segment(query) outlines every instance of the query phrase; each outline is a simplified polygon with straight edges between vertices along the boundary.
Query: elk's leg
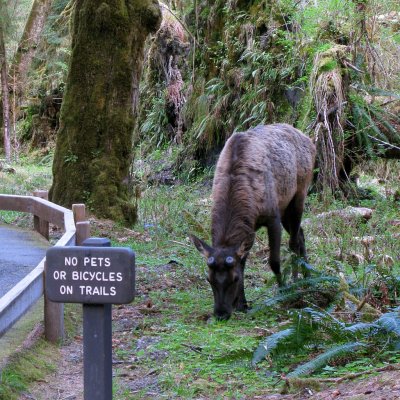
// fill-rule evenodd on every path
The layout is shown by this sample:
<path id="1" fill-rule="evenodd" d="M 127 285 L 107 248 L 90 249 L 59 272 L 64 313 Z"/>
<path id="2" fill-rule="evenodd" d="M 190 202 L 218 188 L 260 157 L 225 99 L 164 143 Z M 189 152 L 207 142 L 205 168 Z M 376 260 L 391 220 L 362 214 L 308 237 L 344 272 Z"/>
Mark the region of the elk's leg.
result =
<path id="1" fill-rule="evenodd" d="M 282 222 L 285 228 L 288 232 L 290 234 L 289 247 L 294 253 L 306 259 L 306 252 L 304 236 L 303 230 L 301 227 L 301 222 L 304 206 L 305 197 L 302 195 L 296 194 L 288 206 L 283 217 Z"/>
<path id="2" fill-rule="evenodd" d="M 278 285 L 283 287 L 282 275 L 280 269 L 280 250 L 282 229 L 281 226 L 281 221 L 279 217 L 271 217 L 267 222 L 268 240 L 269 238 L 270 255 L 269 260 L 270 266 L 276 277 Z"/>
<path id="3" fill-rule="evenodd" d="M 242 269 L 242 278 L 240 282 L 239 283 L 238 295 L 237 300 L 235 307 L 237 311 L 245 312 L 248 308 L 248 304 L 245 296 L 244 285 L 244 271 L 246 258 L 242 261 L 241 265 Z"/>
<path id="4" fill-rule="evenodd" d="M 289 247 L 294 253 L 303 258 L 307 261 L 307 256 L 306 251 L 304 235 L 303 229 L 301 227 L 301 221 L 304 207 L 305 197 L 303 194 L 296 194 L 288 206 L 285 212 L 283 219 L 283 224 L 290 235 Z M 296 279 L 298 274 L 297 267 L 293 271 L 293 278 Z"/>

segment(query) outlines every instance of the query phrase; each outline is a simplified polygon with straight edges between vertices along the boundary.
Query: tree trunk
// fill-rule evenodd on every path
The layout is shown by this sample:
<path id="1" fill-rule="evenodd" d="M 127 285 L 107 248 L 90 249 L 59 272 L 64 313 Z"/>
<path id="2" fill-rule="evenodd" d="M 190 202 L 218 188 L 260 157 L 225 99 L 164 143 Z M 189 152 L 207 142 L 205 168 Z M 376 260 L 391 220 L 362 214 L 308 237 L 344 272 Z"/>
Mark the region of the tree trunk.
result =
<path id="1" fill-rule="evenodd" d="M 17 116 L 20 105 L 26 84 L 28 72 L 34 57 L 41 38 L 42 34 L 50 9 L 53 0 L 35 0 L 32 6 L 30 14 L 26 23 L 24 31 L 20 41 L 12 63 L 10 67 L 10 75 L 12 79 L 11 87 L 14 98 L 11 104 L 15 104 L 16 109 L 12 110 Z"/>
<path id="2" fill-rule="evenodd" d="M 128 0 L 116 2 L 112 0 L 78 0 L 74 11 L 72 38 L 72 50 L 69 73 L 61 111 L 60 127 L 58 134 L 53 166 L 53 183 L 50 193 L 52 201 L 69 207 L 74 203 L 85 202 L 98 216 L 133 223 L 136 218 L 136 206 L 129 202 L 126 183 L 131 160 L 132 132 L 139 80 L 142 67 L 144 42 L 149 33 L 157 29 L 161 21 L 161 14 L 157 0 Z"/>
<path id="3" fill-rule="evenodd" d="M 2 97 L 3 121 L 3 126 L 4 132 L 3 137 L 3 141 L 5 156 L 7 161 L 10 161 L 11 157 L 10 134 L 10 123 L 9 100 L 8 75 L 7 72 L 7 63 L 5 47 L 4 36 L 4 31 L 1 18 L 0 20 L 0 74 Z"/>

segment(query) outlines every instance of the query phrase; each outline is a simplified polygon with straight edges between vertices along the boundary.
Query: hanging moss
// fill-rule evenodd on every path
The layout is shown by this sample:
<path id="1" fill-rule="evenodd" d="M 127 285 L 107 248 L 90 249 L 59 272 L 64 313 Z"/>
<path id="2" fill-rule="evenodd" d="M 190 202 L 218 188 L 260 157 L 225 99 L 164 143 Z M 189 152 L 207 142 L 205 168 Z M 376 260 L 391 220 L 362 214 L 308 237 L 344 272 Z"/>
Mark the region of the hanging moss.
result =
<path id="1" fill-rule="evenodd" d="M 292 109 L 284 94 L 288 86 L 299 77 L 295 67 L 304 61 L 292 58 L 294 43 L 283 17 L 281 7 L 276 7 L 274 2 L 255 0 L 248 2 L 241 1 L 225 2 L 209 0 L 200 4 L 198 12 L 199 17 L 198 26 L 202 33 L 200 45 L 196 47 L 197 53 L 202 58 L 196 58 L 194 75 L 184 112 L 188 129 L 184 134 L 185 159 L 195 158 L 203 164 L 221 148 L 228 137 L 236 130 L 244 130 L 254 125 L 276 121 L 293 122 Z"/>
<path id="2" fill-rule="evenodd" d="M 157 2 L 152 0 L 133 0 L 122 2 L 115 0 L 107 0 L 100 2 L 96 0 L 77 2 L 73 21 L 72 44 L 72 52 L 66 90 L 61 112 L 61 118 L 53 167 L 54 180 L 50 193 L 51 199 L 57 203 L 69 207 L 74 203 L 86 201 L 98 216 L 133 222 L 136 216 L 135 207 L 129 204 L 127 188 L 124 182 L 127 178 L 130 163 L 131 137 L 134 121 L 132 109 L 137 97 L 137 84 L 139 80 L 142 64 L 144 43 L 148 34 L 158 28 L 161 18 L 161 14 Z"/>

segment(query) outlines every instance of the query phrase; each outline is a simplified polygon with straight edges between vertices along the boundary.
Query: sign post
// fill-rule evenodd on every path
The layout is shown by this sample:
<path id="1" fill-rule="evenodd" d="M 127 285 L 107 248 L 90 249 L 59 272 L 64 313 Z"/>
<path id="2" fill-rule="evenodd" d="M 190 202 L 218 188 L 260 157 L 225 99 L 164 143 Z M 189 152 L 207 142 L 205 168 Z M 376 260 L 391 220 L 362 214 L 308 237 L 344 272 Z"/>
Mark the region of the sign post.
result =
<path id="1" fill-rule="evenodd" d="M 46 256 L 47 260 L 45 288 L 48 299 L 54 302 L 70 303 L 83 303 L 84 377 L 84 400 L 112 400 L 112 327 L 111 308 L 112 304 L 123 304 L 130 303 L 134 297 L 135 273 L 135 255 L 129 248 L 111 248 L 110 240 L 101 238 L 89 238 L 83 242 L 83 247 L 54 247 L 48 250 Z"/>

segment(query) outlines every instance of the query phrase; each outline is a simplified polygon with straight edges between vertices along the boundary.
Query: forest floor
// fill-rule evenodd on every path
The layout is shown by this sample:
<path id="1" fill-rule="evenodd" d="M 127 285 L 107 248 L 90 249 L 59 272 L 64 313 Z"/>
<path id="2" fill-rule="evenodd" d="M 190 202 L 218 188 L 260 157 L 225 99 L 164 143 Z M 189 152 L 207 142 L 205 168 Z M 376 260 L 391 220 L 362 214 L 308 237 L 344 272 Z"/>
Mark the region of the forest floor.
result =
<path id="1" fill-rule="evenodd" d="M 393 400 L 400 399 L 400 371 L 385 371 L 370 377 L 361 377 L 356 380 L 345 381 L 332 387 L 316 390 L 307 387 L 295 393 L 283 395 L 278 393 L 270 394 L 257 394 L 233 398 L 271 400 L 301 399 L 332 400 L 340 399 L 347 400 Z M 83 358 L 82 339 L 78 337 L 60 348 L 59 359 L 54 372 L 43 380 L 34 384 L 29 390 L 21 395 L 20 400 L 83 400 Z M 173 397 L 164 394 L 158 385 L 157 374 L 151 371 L 143 374 L 135 365 L 134 360 L 131 364 L 123 366 L 117 365 L 120 390 L 128 390 L 131 394 L 129 398 L 134 399 L 161 399 L 184 398 L 179 396 Z M 129 306 L 125 310 L 131 316 L 132 314 L 141 315 L 140 306 Z M 217 398 L 199 395 L 197 399 L 212 399 Z M 122 317 L 123 313 L 114 317 L 114 323 L 118 324 L 118 318 Z M 118 341 L 118 335 L 114 336 L 114 341 Z M 220 397 L 225 399 L 229 397 Z"/>
<path id="2" fill-rule="evenodd" d="M 134 303 L 113 308 L 113 346 L 114 378 L 117 382 L 117 389 L 114 399 L 126 398 L 131 399 L 166 399 L 179 398 L 184 399 L 189 397 L 164 393 L 159 381 L 158 368 L 152 369 L 142 368 L 140 364 L 140 358 L 148 357 L 156 361 L 168 358 L 168 353 L 151 350 L 151 344 L 157 342 L 157 337 L 154 333 L 154 327 L 158 326 L 158 322 L 160 310 L 152 310 L 153 307 L 145 297 L 140 296 Z M 297 399 L 331 400 L 335 399 L 358 400 L 391 400 L 400 399 L 400 371 L 396 370 L 392 371 L 388 370 L 370 375 L 361 375 L 357 379 L 344 381 L 329 387 L 321 387 L 317 390 L 312 387 L 297 389 L 291 394 L 283 394 L 277 393 L 270 389 L 260 389 L 250 395 L 237 393 L 233 398 L 216 394 L 210 395 L 202 395 L 199 387 L 199 394 L 189 398 L 204 399 L 253 399 L 274 400 Z M 83 400 L 83 348 L 82 337 L 78 334 L 66 344 L 60 347 L 58 361 L 54 371 L 44 379 L 32 385 L 29 389 L 21 395 L 20 400 Z M 136 326 L 145 326 L 149 327 L 138 338 L 134 349 L 129 359 L 121 360 L 117 351 L 131 347 L 129 333 Z M 171 266 L 160 266 L 159 282 L 152 280 L 152 290 L 168 290 L 168 285 L 163 278 L 163 271 Z M 193 376 L 192 383 L 197 386 L 202 384 Z M 141 351 L 141 356 L 134 355 Z M 189 344 L 181 343 L 189 348 Z M 217 394 L 219 388 L 215 387 Z M 205 381 L 205 387 L 209 384 Z"/>
<path id="3" fill-rule="evenodd" d="M 203 348 L 196 343 L 191 343 L 192 334 L 188 331 L 186 337 L 180 339 L 181 354 L 178 369 L 181 373 L 171 370 L 176 386 L 183 384 L 188 388 L 179 395 L 179 389 L 168 384 L 169 389 L 165 390 L 165 378 L 160 370 L 168 367 L 168 359 L 171 355 L 172 362 L 177 363 L 176 355 L 172 355 L 173 348 L 159 349 L 156 345 L 164 339 L 160 336 L 171 329 L 165 323 L 162 313 L 167 309 L 169 314 L 175 316 L 174 323 L 179 324 L 178 320 L 181 315 L 180 306 L 169 298 L 164 298 L 161 303 L 155 299 L 163 294 L 175 291 L 186 291 L 191 286 L 202 285 L 197 274 L 181 272 L 185 267 L 174 259 L 165 264 L 150 266 L 139 262 L 137 268 L 137 296 L 133 303 L 127 305 L 113 306 L 113 351 L 114 399 L 259 399 L 270 400 L 303 399 L 328 400 L 338 399 L 359 400 L 365 399 L 384 400 L 400 399 L 400 364 L 389 365 L 372 374 L 367 370 L 353 378 L 328 384 L 310 381 L 310 385 L 302 384 L 290 390 L 290 394 L 281 394 L 283 385 L 261 386 L 256 382 L 254 390 L 248 390 L 251 383 L 247 382 L 245 386 L 235 379 L 230 382 L 213 382 L 213 376 L 199 378 L 196 374 L 184 377 L 185 372 L 185 355 L 190 359 L 190 353 L 202 354 Z M 58 362 L 53 372 L 44 379 L 37 382 L 21 395 L 20 400 L 83 400 L 83 340 L 79 327 L 73 337 L 59 348 Z M 116 227 L 110 222 L 91 219 L 92 230 L 101 236 L 111 236 L 115 244 L 127 242 L 127 233 L 134 235 L 137 242 L 152 243 L 149 232 L 141 233 Z M 212 320 L 210 300 L 209 307 L 198 312 L 193 307 L 192 312 L 196 324 L 214 326 L 218 331 L 219 324 Z M 74 304 L 68 312 L 75 321 L 80 321 L 80 307 Z M 227 393 L 226 384 L 238 385 L 234 391 Z M 235 324 L 246 318 L 245 314 L 236 317 Z M 143 360 L 151 360 L 150 365 Z M 188 389 L 192 384 L 193 390 Z M 371 371 L 375 369 L 371 364 Z"/>
<path id="4" fill-rule="evenodd" d="M 251 363 L 255 349 L 264 338 L 287 327 L 292 311 L 278 304 L 256 313 L 235 313 L 229 321 L 216 321 L 212 316 L 213 300 L 211 290 L 205 278 L 205 262 L 187 238 L 190 232 L 209 241 L 210 179 L 198 183 L 186 185 L 146 187 L 139 202 L 139 221 L 135 227 L 128 229 L 112 222 L 90 219 L 92 236 L 109 237 L 114 247 L 130 247 L 136 252 L 136 296 L 132 304 L 113 306 L 113 380 L 115 400 L 145 399 L 308 399 L 400 399 L 400 353 L 383 347 L 372 353 L 349 354 L 313 373 L 305 380 L 292 382 L 289 388 L 285 387 L 286 375 L 299 365 L 315 357 L 315 347 L 276 358 L 268 357 L 254 367 Z M 380 282 L 382 269 L 370 267 L 384 256 L 395 263 L 384 273 L 391 278 L 398 276 L 400 253 L 400 217 L 396 189 L 398 169 L 394 169 L 376 188 L 371 199 L 359 202 L 357 206 L 370 207 L 372 214 L 367 219 L 344 215 L 342 211 L 353 203 L 334 200 L 322 202 L 314 195 L 309 196 L 304 223 L 310 263 L 316 268 L 337 276 L 336 266 L 340 265 L 348 281 L 376 291 L 376 282 Z M 66 305 L 67 338 L 62 346 L 56 347 L 41 343 L 40 357 L 49 363 L 46 373 L 19 382 L 14 379 L 19 372 L 20 359 L 16 359 L 8 371 L 3 371 L 2 384 L 9 384 L 15 396 L 2 397 L 0 388 L 0 400 L 83 400 L 83 340 L 81 330 L 81 306 Z M 254 308 L 277 294 L 275 279 L 267 266 L 268 243 L 265 231 L 261 231 L 247 261 L 245 283 L 247 296 Z M 37 171 L 27 173 L 28 179 L 21 174 L 21 184 L 31 184 L 30 190 L 46 187 L 51 175 L 48 167 L 38 180 L 32 181 Z M 3 223 L 18 223 L 19 215 L 0 213 Z M 286 248 L 288 237 L 284 235 L 282 249 L 283 265 L 291 258 Z M 375 239 L 366 249 L 359 239 L 371 236 Z M 14 191 L 15 177 L 9 181 Z M 358 265 L 350 264 L 353 259 L 358 260 Z M 27 366 L 35 369 L 36 361 Z"/>

